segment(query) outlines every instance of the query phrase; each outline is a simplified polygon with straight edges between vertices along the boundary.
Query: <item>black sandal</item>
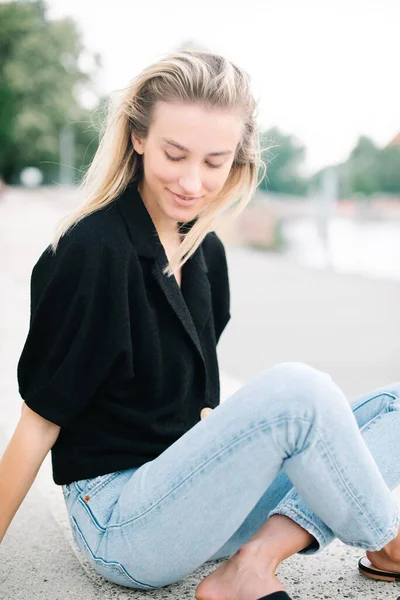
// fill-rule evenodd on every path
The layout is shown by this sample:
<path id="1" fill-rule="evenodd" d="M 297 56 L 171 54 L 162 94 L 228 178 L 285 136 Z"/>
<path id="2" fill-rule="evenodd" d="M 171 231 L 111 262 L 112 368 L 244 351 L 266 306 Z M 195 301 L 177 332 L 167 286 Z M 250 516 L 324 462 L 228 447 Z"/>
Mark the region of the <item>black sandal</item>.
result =
<path id="1" fill-rule="evenodd" d="M 366 556 L 359 560 L 358 565 L 360 573 L 365 576 L 372 579 L 377 580 L 391 582 L 400 582 L 400 572 L 396 572 L 384 571 L 377 568 L 373 566 Z"/>
<path id="2" fill-rule="evenodd" d="M 258 599 L 259 600 L 291 600 L 291 599 L 287 593 L 282 591 L 280 591 L 270 594 Z"/>

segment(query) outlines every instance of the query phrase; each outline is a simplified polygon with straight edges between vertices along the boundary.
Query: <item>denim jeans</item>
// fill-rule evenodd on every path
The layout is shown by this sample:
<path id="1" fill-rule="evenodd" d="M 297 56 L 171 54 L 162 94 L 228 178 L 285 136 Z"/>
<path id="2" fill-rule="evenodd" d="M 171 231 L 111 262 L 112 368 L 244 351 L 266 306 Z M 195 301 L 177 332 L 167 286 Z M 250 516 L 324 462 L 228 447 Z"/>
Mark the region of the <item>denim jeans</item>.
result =
<path id="1" fill-rule="evenodd" d="M 386 386 L 349 403 L 329 375 L 300 363 L 284 363 L 262 372 L 216 408 L 155 459 L 137 467 L 65 485 L 63 490 L 75 542 L 96 571 L 112 582 L 132 588 L 150 590 L 174 583 L 184 578 L 208 561 L 231 556 L 274 514 L 286 515 L 313 535 L 317 543 L 302 551 L 310 555 L 322 549 L 336 537 L 348 545 L 376 551 L 396 537 L 399 527 L 398 505 L 391 491 L 400 483 L 400 383 Z"/>

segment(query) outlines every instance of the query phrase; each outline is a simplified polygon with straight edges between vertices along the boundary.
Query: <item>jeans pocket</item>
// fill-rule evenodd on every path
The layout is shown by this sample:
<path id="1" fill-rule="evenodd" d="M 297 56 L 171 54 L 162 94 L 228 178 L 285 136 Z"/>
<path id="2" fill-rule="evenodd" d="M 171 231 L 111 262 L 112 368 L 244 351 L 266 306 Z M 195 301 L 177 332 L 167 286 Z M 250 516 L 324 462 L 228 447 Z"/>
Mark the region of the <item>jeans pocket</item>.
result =
<path id="1" fill-rule="evenodd" d="M 104 532 L 117 502 L 123 485 L 124 478 L 119 476 L 124 472 L 119 471 L 90 479 L 80 480 L 75 482 L 75 486 L 78 492 L 78 498 L 80 507 L 85 509 L 84 514 L 80 511 L 79 521 L 85 515 L 90 518 L 91 523 L 95 525 L 96 529 L 100 532 Z"/>
<path id="2" fill-rule="evenodd" d="M 92 478 L 80 480 L 74 482 L 75 486 L 81 494 L 88 495 L 93 497 L 105 486 L 119 475 L 121 471 L 110 473 Z"/>

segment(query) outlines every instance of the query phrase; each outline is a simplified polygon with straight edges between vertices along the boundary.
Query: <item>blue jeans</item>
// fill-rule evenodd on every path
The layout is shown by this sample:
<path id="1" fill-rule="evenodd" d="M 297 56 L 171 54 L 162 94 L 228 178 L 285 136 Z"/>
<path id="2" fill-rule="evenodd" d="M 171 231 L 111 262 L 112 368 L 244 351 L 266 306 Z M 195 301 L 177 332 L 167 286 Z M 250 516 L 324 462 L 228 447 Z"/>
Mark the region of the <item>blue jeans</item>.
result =
<path id="1" fill-rule="evenodd" d="M 146 590 L 158 588 L 181 580 L 208 561 L 231 556 L 274 514 L 286 515 L 314 536 L 316 544 L 302 551 L 310 554 L 322 549 L 336 537 L 348 545 L 376 551 L 396 537 L 399 527 L 399 510 L 391 490 L 400 484 L 400 383 L 379 389 L 358 399 L 350 405 L 342 392 L 327 374 L 300 363 L 284 363 L 264 371 L 241 388 L 155 459 L 141 466 L 62 486 L 75 542 L 97 572 L 109 580 L 123 586 Z"/>

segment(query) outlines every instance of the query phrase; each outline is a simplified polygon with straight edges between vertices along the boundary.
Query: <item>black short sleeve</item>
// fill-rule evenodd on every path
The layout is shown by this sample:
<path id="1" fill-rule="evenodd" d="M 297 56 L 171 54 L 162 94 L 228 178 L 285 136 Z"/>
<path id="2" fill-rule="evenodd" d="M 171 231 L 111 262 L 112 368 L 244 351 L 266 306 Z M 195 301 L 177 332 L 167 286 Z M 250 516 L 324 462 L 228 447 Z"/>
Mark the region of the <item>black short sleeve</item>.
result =
<path id="1" fill-rule="evenodd" d="M 88 404 L 109 376 L 116 362 L 121 360 L 123 354 L 129 353 L 130 336 L 127 328 L 129 323 L 127 289 L 127 269 L 112 247 L 76 228 L 61 239 L 55 255 L 49 246 L 43 253 L 34 267 L 31 276 L 31 311 L 29 332 L 18 365 L 18 379 L 20 395 L 31 409 L 50 421 L 63 427 L 71 423 Z"/>

